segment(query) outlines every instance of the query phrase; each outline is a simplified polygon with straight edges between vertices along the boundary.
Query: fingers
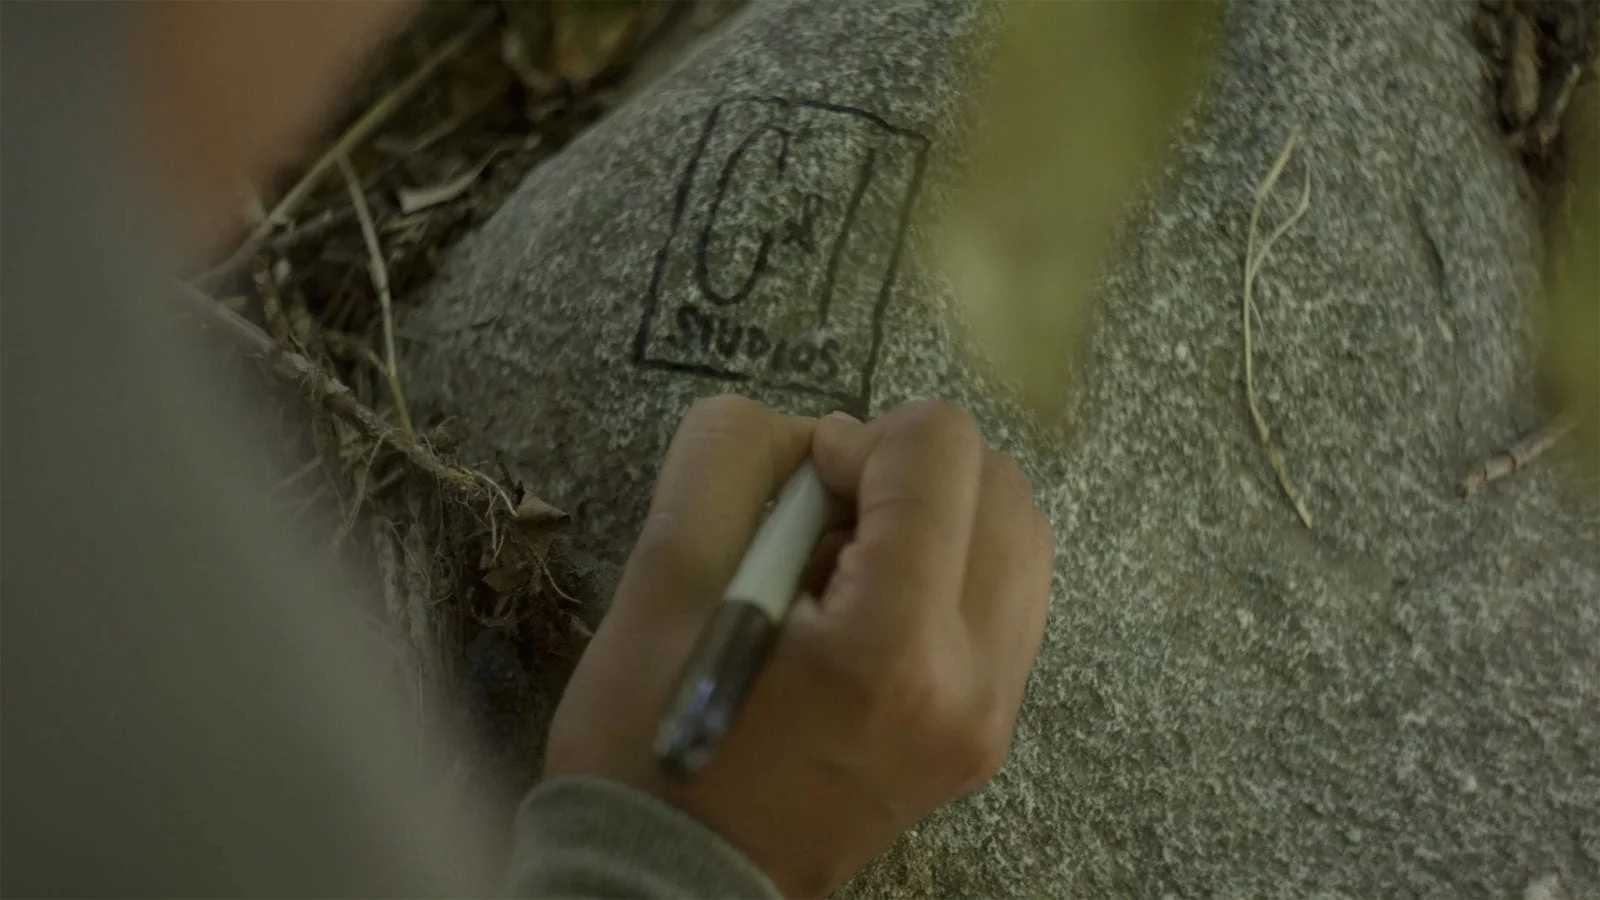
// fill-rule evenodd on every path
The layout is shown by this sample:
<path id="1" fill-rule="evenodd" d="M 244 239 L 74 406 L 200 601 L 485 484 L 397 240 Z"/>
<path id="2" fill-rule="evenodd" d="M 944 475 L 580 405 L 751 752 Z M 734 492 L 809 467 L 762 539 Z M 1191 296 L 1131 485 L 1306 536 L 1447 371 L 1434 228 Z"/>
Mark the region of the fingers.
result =
<path id="1" fill-rule="evenodd" d="M 1055 540 L 1050 524 L 1035 505 L 1031 484 L 1015 462 L 1005 455 L 988 449 L 984 454 L 980 496 L 965 576 L 963 610 L 980 656 L 991 659 L 997 680 L 993 688 L 1002 695 L 992 700 L 1000 706 L 1014 710 L 1024 691 L 1027 675 L 1042 639 L 1049 602 Z"/>
<path id="2" fill-rule="evenodd" d="M 812 454 L 823 482 L 833 493 L 854 503 L 856 519 L 854 540 L 842 551 L 823 603 L 831 614 L 849 615 L 860 626 L 897 630 L 930 606 L 955 608 L 959 603 L 977 506 L 983 453 L 977 427 L 969 415 L 944 402 L 925 402 L 898 407 L 866 426 L 832 415 L 819 423 Z"/>
<path id="3" fill-rule="evenodd" d="M 983 448 L 972 419 L 941 403 L 900 408 L 867 425 L 829 416 L 819 422 L 811 451 L 820 476 L 832 492 L 855 501 L 857 519 L 853 539 L 841 552 L 820 605 L 799 604 L 794 611 L 779 652 L 806 664 L 800 671 L 827 684 L 842 681 L 852 687 L 840 693 L 858 706 L 860 720 L 876 723 L 859 731 L 864 743 L 884 739 L 881 728 L 944 747 L 954 783 L 964 792 L 985 782 L 1006 760 L 1031 669 L 1044 633 L 1054 555 L 1053 532 L 1034 502 L 1032 485 L 1008 455 Z"/>
<path id="4" fill-rule="evenodd" d="M 982 448 L 970 419 L 939 403 L 899 409 L 868 425 L 833 415 L 819 422 L 812 453 L 823 480 L 838 496 L 855 499 L 860 511 L 854 541 L 837 555 L 833 587 L 823 597 L 825 613 L 836 613 L 841 589 L 837 573 L 851 564 L 909 584 L 906 605 L 942 603 L 958 565 L 961 573 L 955 603 L 970 632 L 973 650 L 998 676 L 992 685 L 1002 703 L 1014 705 L 1022 691 L 1045 626 L 1054 553 L 1053 529 L 1034 503 L 1032 484 L 1008 455 Z M 869 527 L 868 498 L 894 490 L 918 493 L 918 502 L 893 507 L 911 514 L 897 518 L 878 516 L 873 524 L 904 533 L 909 527 L 908 548 L 887 554 L 902 564 L 890 570 L 881 564 L 885 555 L 863 541 Z M 858 578 L 851 589 L 867 596 L 859 602 L 880 618 L 894 608 L 877 582 L 866 586 Z M 915 442 L 912 452 L 924 462 L 919 470 L 902 457 L 889 455 L 891 435 Z M 891 486 L 880 485 L 878 471 L 900 476 Z M 978 475 L 969 482 L 965 473 L 975 464 Z M 973 502 L 969 521 L 961 509 Z"/>
<path id="5" fill-rule="evenodd" d="M 1023 686 L 1039 640 L 1047 598 L 1052 542 L 1021 473 L 1002 454 L 984 451 L 972 419 L 944 404 L 920 404 L 894 410 L 869 425 L 838 418 L 819 423 L 788 419 L 746 401 L 724 399 L 695 407 L 682 425 L 665 462 L 648 523 L 612 607 L 564 694 L 549 741 L 547 773 L 599 775 L 652 792 L 728 838 L 790 895 L 823 895 L 937 807 L 979 785 L 1002 765 L 1011 745 Z M 809 451 L 826 486 L 850 502 L 857 516 L 819 541 L 804 577 L 805 588 L 822 590 L 820 605 L 804 594 L 795 604 L 726 741 L 706 768 L 689 784 L 665 783 L 649 754 L 650 741 L 709 605 L 717 601 L 752 536 L 763 504 Z"/>
<path id="6" fill-rule="evenodd" d="M 807 594 L 814 598 L 822 597 L 837 564 L 839 554 L 850 541 L 853 535 L 853 528 L 849 526 L 841 526 L 828 531 L 820 538 L 803 571 L 800 582 L 802 593 Z"/>
<path id="7" fill-rule="evenodd" d="M 808 455 L 815 420 L 778 413 L 754 401 L 734 396 L 722 396 L 696 402 L 680 424 L 663 462 L 649 514 L 629 567 L 629 578 L 638 571 L 653 582 L 652 590 L 618 594 L 659 598 L 660 603 L 699 610 L 716 601 L 733 574 L 753 534 L 765 504 Z"/>

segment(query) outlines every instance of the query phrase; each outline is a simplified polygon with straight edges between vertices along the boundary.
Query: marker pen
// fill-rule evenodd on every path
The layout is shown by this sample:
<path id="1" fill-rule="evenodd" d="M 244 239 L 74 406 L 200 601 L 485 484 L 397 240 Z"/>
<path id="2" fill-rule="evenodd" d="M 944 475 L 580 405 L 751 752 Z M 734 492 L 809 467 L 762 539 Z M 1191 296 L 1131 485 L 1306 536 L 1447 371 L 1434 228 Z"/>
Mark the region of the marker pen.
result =
<path id="1" fill-rule="evenodd" d="M 658 730 L 653 750 L 660 766 L 671 778 L 686 779 L 703 767 L 732 725 L 746 696 L 761 671 L 775 643 L 781 624 L 798 593 L 800 577 L 821 535 L 835 517 L 836 501 L 829 495 L 809 461 L 791 475 L 766 519 L 762 522 L 724 595 L 708 620 L 682 670 L 677 687 Z"/>

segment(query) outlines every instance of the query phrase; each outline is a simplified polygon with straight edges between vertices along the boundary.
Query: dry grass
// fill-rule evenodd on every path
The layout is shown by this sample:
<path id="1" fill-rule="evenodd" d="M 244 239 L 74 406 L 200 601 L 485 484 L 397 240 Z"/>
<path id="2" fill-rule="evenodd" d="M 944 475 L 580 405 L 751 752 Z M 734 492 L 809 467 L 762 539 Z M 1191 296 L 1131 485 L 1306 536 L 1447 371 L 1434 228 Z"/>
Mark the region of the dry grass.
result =
<path id="1" fill-rule="evenodd" d="M 469 422 L 414 420 L 403 391 L 397 320 L 411 292 L 429 278 L 452 243 L 490 216 L 528 172 L 602 115 L 630 83 L 634 63 L 671 51 L 657 48 L 718 21 L 728 4 L 592 0 L 505 3 L 430 3 L 373 66 L 326 137 L 276 183 L 248 186 L 257 211 L 235 250 L 181 291 L 191 312 L 269 375 L 275 405 L 265 427 L 290 473 L 278 486 L 282 506 L 304 526 L 327 527 L 329 550 L 378 581 L 368 620 L 391 647 L 422 722 L 450 711 L 423 708 L 423 698 L 451 693 L 462 644 L 480 627 L 519 629 L 541 636 L 527 643 L 558 653 L 569 647 L 574 599 L 551 576 L 551 545 L 567 517 L 526 486 L 464 465 L 452 454 Z"/>
<path id="2" fill-rule="evenodd" d="M 1307 529 L 1313 528 L 1312 518 L 1303 495 L 1293 480 L 1281 451 L 1272 441 L 1270 428 L 1260 409 L 1254 379 L 1252 320 L 1256 315 L 1253 298 L 1253 286 L 1275 243 L 1306 214 L 1310 204 L 1312 172 L 1308 161 L 1304 167 L 1303 187 L 1298 203 L 1288 216 L 1257 246 L 1258 227 L 1262 208 L 1299 144 L 1298 128 L 1291 133 L 1278 157 L 1256 191 L 1249 222 L 1242 287 L 1242 315 L 1244 386 L 1248 409 L 1258 437 L 1281 487 Z"/>

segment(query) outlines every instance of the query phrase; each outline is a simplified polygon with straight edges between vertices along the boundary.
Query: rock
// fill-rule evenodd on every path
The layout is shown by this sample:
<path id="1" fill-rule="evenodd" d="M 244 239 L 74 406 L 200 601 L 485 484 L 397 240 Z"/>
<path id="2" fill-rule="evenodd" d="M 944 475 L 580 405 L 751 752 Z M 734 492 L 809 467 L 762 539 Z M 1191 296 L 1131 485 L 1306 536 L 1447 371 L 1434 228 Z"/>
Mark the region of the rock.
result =
<path id="1" fill-rule="evenodd" d="M 896 4 L 854 9 L 779 5 L 753 12 L 683 68 L 588 132 L 529 179 L 485 228 L 456 251 L 405 332 L 416 339 L 405 361 L 427 406 L 460 410 L 480 431 L 470 447 L 525 474 L 540 496 L 573 515 L 572 530 L 588 539 L 599 556 L 622 559 L 642 518 L 658 461 L 680 416 L 695 398 L 732 389 L 802 413 L 881 406 L 895 397 L 933 393 L 959 381 L 950 338 L 919 306 L 937 297 L 898 254 L 900 219 L 933 161 L 931 135 L 953 114 L 962 94 L 952 52 L 981 31 L 979 11 L 967 3 Z M 817 327 L 832 255 L 846 219 L 853 224 L 836 268 L 827 326 Z M 745 283 L 759 254 L 764 265 L 742 304 L 726 303 Z M 831 61 L 796 80 L 798 60 Z M 731 372 L 733 378 L 700 377 L 696 369 Z M 773 174 L 786 140 L 785 171 Z M 716 297 L 701 293 L 702 277 Z"/>
<path id="2" fill-rule="evenodd" d="M 1059 534 L 1052 618 L 1009 763 L 991 786 L 930 818 L 845 891 L 858 896 L 1514 895 L 1545 877 L 1580 897 L 1600 890 L 1600 504 L 1559 461 L 1543 462 L 1462 502 L 1454 488 L 1464 469 L 1543 421 L 1532 387 L 1530 311 L 1541 248 L 1521 169 L 1494 136 L 1467 4 L 1236 4 L 1229 10 L 1214 73 L 1169 165 L 1131 218 L 1122 255 L 1109 273 L 1068 436 L 1032 423 L 972 366 L 948 323 L 945 284 L 900 232 L 906 205 L 938 206 L 959 137 L 957 107 L 970 78 L 955 61 L 992 27 L 987 11 L 942 3 L 757 5 L 713 45 L 535 172 L 491 222 L 456 253 L 418 312 L 408 318 L 407 384 L 416 408 L 467 416 L 481 427 L 468 452 L 523 472 L 540 495 L 573 514 L 578 539 L 614 567 L 624 559 L 667 437 L 692 398 L 731 389 L 794 411 L 882 410 L 908 399 L 942 395 L 972 408 L 991 442 L 1019 456 Z M 1251 196 L 1296 126 L 1306 141 L 1262 215 L 1281 221 L 1309 164 L 1314 182 L 1309 214 L 1281 240 L 1255 286 L 1262 319 L 1254 366 L 1263 410 L 1316 523 L 1303 528 L 1275 480 L 1243 405 L 1239 286 Z M 843 224 L 848 237 L 837 269 L 828 266 Z"/>

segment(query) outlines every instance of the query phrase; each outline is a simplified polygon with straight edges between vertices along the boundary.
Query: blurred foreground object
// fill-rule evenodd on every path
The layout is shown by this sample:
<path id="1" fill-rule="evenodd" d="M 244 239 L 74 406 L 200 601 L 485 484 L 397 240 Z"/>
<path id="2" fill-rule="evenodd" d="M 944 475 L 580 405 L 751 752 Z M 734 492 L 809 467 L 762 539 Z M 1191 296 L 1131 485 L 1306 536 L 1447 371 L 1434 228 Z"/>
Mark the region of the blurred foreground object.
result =
<path id="1" fill-rule="evenodd" d="M 1558 223 L 1549 238 L 1550 265 L 1548 275 L 1550 363 L 1562 403 L 1578 411 L 1577 434 L 1582 455 L 1592 470 L 1600 473 L 1600 91 L 1592 80 L 1585 88 L 1582 106 L 1575 107 L 1572 117 L 1573 136 L 1570 216 Z"/>
<path id="2" fill-rule="evenodd" d="M 1588 81 L 1580 89 L 1568 115 L 1569 179 L 1561 204 L 1552 216 L 1547 238 L 1546 290 L 1548 307 L 1546 324 L 1547 367 L 1553 379 L 1559 403 L 1577 413 L 1575 433 L 1579 451 L 1591 471 L 1600 474 L 1600 85 L 1594 80 L 1592 70 Z"/>
<path id="3" fill-rule="evenodd" d="M 1581 85 L 1592 77 L 1596 28 L 1600 23 L 1600 4 L 1592 0 L 1483 0 L 1475 25 L 1480 41 L 1492 64 L 1490 74 L 1495 89 L 1499 123 L 1507 133 L 1512 147 L 1534 162 L 1547 163 L 1560 154 L 1565 117 Z"/>
<path id="4" fill-rule="evenodd" d="M 1600 2 L 1589 0 L 1483 0 L 1474 23 L 1495 98 L 1494 114 L 1510 148 L 1518 153 L 1541 200 L 1545 243 L 1542 374 L 1553 389 L 1553 401 L 1565 412 L 1506 451 L 1473 467 L 1460 486 L 1464 496 L 1532 461 L 1568 433 L 1575 432 L 1579 454 L 1592 472 L 1600 472 L 1600 88 L 1594 71 L 1600 43 Z"/>
<path id="5" fill-rule="evenodd" d="M 1073 355 L 1086 333 L 1092 291 L 1139 180 L 1154 174 L 1175 125 L 1199 88 L 1206 40 L 1212 33 L 1222 5 L 1208 2 L 1067 2 L 1014 4 L 993 48 L 992 80 L 973 98 L 975 134 L 973 174 L 938 232 L 934 258 L 941 259 L 978 345 L 1036 412 L 1049 416 L 1059 405 L 1070 386 Z"/>
<path id="6" fill-rule="evenodd" d="M 376 6 L 301 4 L 17 4 L 0 7 L 3 175 L 4 394 L 0 480 L 4 575 L 0 892 L 8 896 L 227 896 L 484 895 L 497 880 L 484 849 L 492 832 L 475 808 L 435 789 L 457 747 L 444 729 L 421 729 L 404 717 L 383 675 L 387 647 L 367 626 L 361 591 L 270 501 L 276 461 L 253 437 L 261 409 L 169 314 L 170 270 L 189 234 L 225 217 L 230 188 L 314 119 L 314 95 L 336 90 Z M 293 72 L 253 65 L 304 29 Z"/>
<path id="7" fill-rule="evenodd" d="M 554 680 L 578 657 L 589 631 L 572 613 L 580 600 L 604 596 L 580 558 L 553 552 L 567 516 L 539 499 L 537 473 L 460 466 L 455 447 L 482 422 L 479 416 L 455 414 L 409 424 L 402 410 L 408 386 L 391 368 L 392 348 L 408 340 L 392 326 L 448 248 L 492 214 L 525 174 L 589 127 L 595 119 L 671 67 L 739 4 L 578 0 L 551 2 L 427 2 L 369 65 L 317 142 L 302 147 L 296 164 L 252 183 L 256 209 L 239 244 L 194 279 L 182 310 L 196 325 L 228 341 L 217 355 L 223 365 L 247 358 L 240 375 L 253 384 L 265 373 L 272 421 L 256 441 L 286 461 L 273 497 L 299 531 L 324 537 L 333 552 L 372 573 L 381 596 L 369 619 L 386 640 L 386 661 L 411 718 L 429 726 L 461 722 L 483 741 L 453 761 L 450 791 L 489 796 L 505 817 L 540 769 L 541 719 L 524 706 L 526 667 Z"/>

